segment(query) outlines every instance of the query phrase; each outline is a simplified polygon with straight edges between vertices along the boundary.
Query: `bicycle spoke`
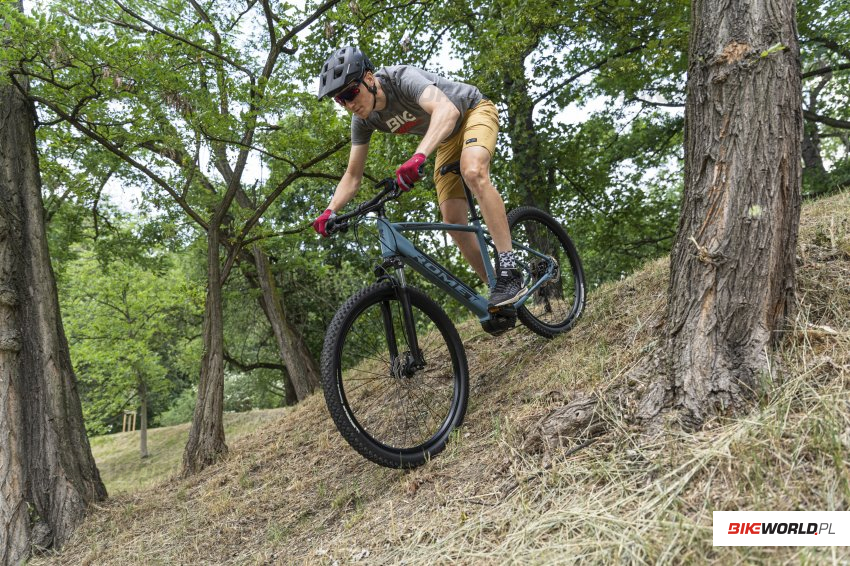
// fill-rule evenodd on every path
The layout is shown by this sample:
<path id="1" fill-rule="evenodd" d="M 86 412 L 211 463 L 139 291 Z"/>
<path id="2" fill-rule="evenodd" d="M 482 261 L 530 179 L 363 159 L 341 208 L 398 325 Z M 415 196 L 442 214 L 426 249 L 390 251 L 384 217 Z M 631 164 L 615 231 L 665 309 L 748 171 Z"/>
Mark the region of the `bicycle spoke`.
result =
<path id="1" fill-rule="evenodd" d="M 555 329 L 570 322 L 576 318 L 580 307 L 575 284 L 575 267 L 564 242 L 542 218 L 539 212 L 525 212 L 511 227 L 514 240 L 519 244 L 515 248 L 520 260 L 531 280 L 532 285 L 537 284 L 552 266 L 530 251 L 535 250 L 557 262 L 557 280 L 544 281 L 532 294 L 524 305 L 529 314 L 541 323 Z"/>
<path id="2" fill-rule="evenodd" d="M 343 357 L 351 366 L 341 374 L 343 386 L 351 410 L 366 431 L 385 445 L 396 448 L 418 445 L 429 441 L 430 436 L 438 432 L 450 413 L 455 390 L 450 354 L 440 331 L 428 317 L 417 308 L 413 307 L 414 325 L 422 355 L 426 361 L 426 368 L 414 372 L 412 376 L 394 376 L 385 340 L 386 335 L 379 302 L 362 313 L 350 330 Z M 413 362 L 408 357 L 414 355 L 404 328 L 400 302 L 392 299 L 389 304 L 399 359 L 397 363 L 405 364 Z"/>

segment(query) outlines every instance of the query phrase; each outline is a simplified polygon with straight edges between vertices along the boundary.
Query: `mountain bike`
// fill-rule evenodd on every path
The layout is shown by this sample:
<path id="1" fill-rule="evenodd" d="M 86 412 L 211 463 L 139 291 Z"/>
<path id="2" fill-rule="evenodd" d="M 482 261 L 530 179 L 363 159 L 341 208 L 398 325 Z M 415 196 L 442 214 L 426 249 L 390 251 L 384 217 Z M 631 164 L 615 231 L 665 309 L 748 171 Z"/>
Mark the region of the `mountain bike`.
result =
<path id="1" fill-rule="evenodd" d="M 327 233 L 343 232 L 367 219 L 376 222 L 382 260 L 375 270 L 376 282 L 351 296 L 336 312 L 326 332 L 321 363 L 323 393 L 334 422 L 345 440 L 364 457 L 382 466 L 397 468 L 419 467 L 444 449 L 453 430 L 462 424 L 469 396 L 469 375 L 464 346 L 452 321 L 439 305 L 425 293 L 407 284 L 404 268 L 408 266 L 473 312 L 487 332 L 498 335 L 513 328 L 517 319 L 534 332 L 549 339 L 571 329 L 581 315 L 585 302 L 585 282 L 579 255 L 562 225 L 548 213 L 526 205 L 508 213 L 514 251 L 528 290 L 513 306 L 497 308 L 405 237 L 402 233 L 429 231 L 464 231 L 476 234 L 491 289 L 495 284 L 496 267 L 490 262 L 490 252 L 498 259 L 490 234 L 483 227 L 470 191 L 463 183 L 470 212 L 470 225 L 421 222 L 392 222 L 387 218 L 386 205 L 403 194 L 392 177 L 377 184 L 378 194 L 348 213 L 330 219 Z M 442 167 L 441 174 L 459 174 L 459 161 Z"/>

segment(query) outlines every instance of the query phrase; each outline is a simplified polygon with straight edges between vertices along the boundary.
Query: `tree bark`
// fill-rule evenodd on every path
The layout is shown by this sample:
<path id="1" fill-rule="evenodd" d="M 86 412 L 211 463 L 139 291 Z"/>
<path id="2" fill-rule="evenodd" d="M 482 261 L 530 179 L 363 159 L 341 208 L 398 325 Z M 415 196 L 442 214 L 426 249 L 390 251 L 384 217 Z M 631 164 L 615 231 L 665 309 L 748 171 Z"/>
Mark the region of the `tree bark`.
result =
<path id="1" fill-rule="evenodd" d="M 309 350 L 303 338 L 286 317 L 275 280 L 270 268 L 268 256 L 259 245 L 253 245 L 251 252 L 251 262 L 257 271 L 256 283 L 261 291 L 260 304 L 272 327 L 281 360 L 288 373 L 286 388 L 288 393 L 292 390 L 295 397 L 285 399 L 289 405 L 303 400 L 317 389 L 320 383 L 320 372 L 318 363 Z M 247 210 L 256 211 L 256 207 L 241 188 L 236 195 L 237 204 Z M 226 152 L 218 159 L 224 177 L 228 179 L 231 174 L 226 164 Z"/>
<path id="2" fill-rule="evenodd" d="M 808 195 L 829 191 L 828 175 L 821 154 L 821 142 L 819 125 L 816 121 L 806 120 L 803 127 L 802 153 L 803 161 L 803 173 Z M 822 91 L 832 79 L 832 74 L 830 73 L 820 79 L 818 84 L 813 87 L 809 93 L 808 111 L 812 113 L 818 113 L 818 99 Z"/>
<path id="3" fill-rule="evenodd" d="M 18 564 L 27 559 L 33 546 L 60 548 L 82 520 L 88 504 L 105 498 L 107 494 L 96 467 L 85 432 L 80 401 L 59 311 L 57 292 L 48 252 L 35 139 L 34 110 L 22 94 L 13 86 L 2 86 L 0 90 L 0 564 Z"/>
<path id="4" fill-rule="evenodd" d="M 320 386 L 320 373 L 318 365 L 300 334 L 288 320 L 279 297 L 274 275 L 271 271 L 268 257 L 259 246 L 255 245 L 252 250 L 255 266 L 257 270 L 257 282 L 262 292 L 261 303 L 273 330 L 281 357 L 296 395 L 296 399 L 287 399 L 288 402 L 304 400 Z"/>
<path id="5" fill-rule="evenodd" d="M 665 407 L 678 408 L 683 426 L 694 429 L 712 416 L 747 407 L 760 388 L 761 376 L 766 374 L 769 353 L 794 305 L 795 256 L 800 207 L 801 175 L 802 105 L 799 52 L 793 0 L 733 0 L 723 3 L 694 0 L 692 12 L 685 136 L 685 192 L 678 231 L 672 255 L 666 334 L 666 378 L 655 384 L 644 398 L 638 416 L 644 419 L 656 418 Z"/>
<path id="6" fill-rule="evenodd" d="M 522 204 L 537 207 L 549 212 L 552 190 L 544 163 L 543 141 L 537 130 L 534 120 L 535 103 L 531 96 L 529 82 L 525 75 L 525 59 L 529 52 L 517 54 L 518 58 L 506 69 L 503 82 L 507 109 L 507 117 L 506 132 L 509 138 L 512 151 L 511 163 L 514 185 L 519 188 Z"/>
<path id="7" fill-rule="evenodd" d="M 221 219 L 219 213 L 211 220 L 208 232 L 208 255 L 207 259 L 208 281 L 203 332 L 204 346 L 198 390 L 198 396 L 193 416 L 189 439 L 184 451 L 182 467 L 182 476 L 187 477 L 214 463 L 227 454 L 223 424 L 224 394 L 223 396 L 224 372 L 223 300 L 219 252 Z"/>
<path id="8" fill-rule="evenodd" d="M 813 122 L 806 122 L 804 129 L 804 134 L 802 144 L 802 156 L 806 173 L 811 175 L 817 179 L 825 179 L 827 174 L 821 153 L 820 146 L 820 133 L 817 123 Z"/>

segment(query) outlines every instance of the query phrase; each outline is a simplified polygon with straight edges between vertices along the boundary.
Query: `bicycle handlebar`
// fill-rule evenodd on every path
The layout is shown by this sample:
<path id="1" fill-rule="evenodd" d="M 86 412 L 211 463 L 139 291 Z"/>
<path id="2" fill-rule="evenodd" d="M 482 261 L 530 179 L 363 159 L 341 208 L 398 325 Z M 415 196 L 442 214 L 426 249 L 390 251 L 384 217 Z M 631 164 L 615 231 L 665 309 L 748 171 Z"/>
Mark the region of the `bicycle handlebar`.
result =
<path id="1" fill-rule="evenodd" d="M 396 178 L 390 177 L 377 183 L 375 187 L 384 187 L 375 197 L 358 205 L 352 212 L 330 218 L 326 226 L 326 230 L 329 235 L 339 232 L 343 232 L 347 231 L 350 220 L 364 215 L 380 208 L 387 202 L 398 198 L 402 193 L 397 184 Z"/>

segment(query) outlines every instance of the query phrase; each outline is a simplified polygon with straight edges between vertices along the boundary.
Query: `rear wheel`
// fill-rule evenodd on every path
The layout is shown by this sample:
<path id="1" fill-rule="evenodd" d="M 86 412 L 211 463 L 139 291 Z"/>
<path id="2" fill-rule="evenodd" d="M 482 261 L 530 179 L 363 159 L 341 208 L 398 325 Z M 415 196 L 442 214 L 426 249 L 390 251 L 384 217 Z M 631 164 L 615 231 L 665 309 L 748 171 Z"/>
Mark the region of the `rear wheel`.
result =
<path id="1" fill-rule="evenodd" d="M 583 312 L 585 301 L 585 286 L 584 275 L 578 252 L 561 224 L 549 214 L 537 208 L 525 206 L 512 211 L 507 215 L 519 268 L 523 273 L 527 285 L 532 286 L 554 266 L 554 276 L 535 291 L 517 312 L 519 320 L 535 333 L 548 338 L 570 330 Z"/>
<path id="2" fill-rule="evenodd" d="M 322 376 L 325 399 L 336 426 L 348 443 L 363 456 L 382 466 L 397 468 L 411 468 L 419 466 L 444 449 L 453 429 L 462 423 L 468 400 L 468 370 L 464 348 L 454 326 L 444 311 L 421 291 L 407 286 L 421 359 L 417 360 L 406 332 L 397 288 L 388 280 L 373 285 L 352 296 L 336 313 L 327 331 L 322 356 Z"/>

